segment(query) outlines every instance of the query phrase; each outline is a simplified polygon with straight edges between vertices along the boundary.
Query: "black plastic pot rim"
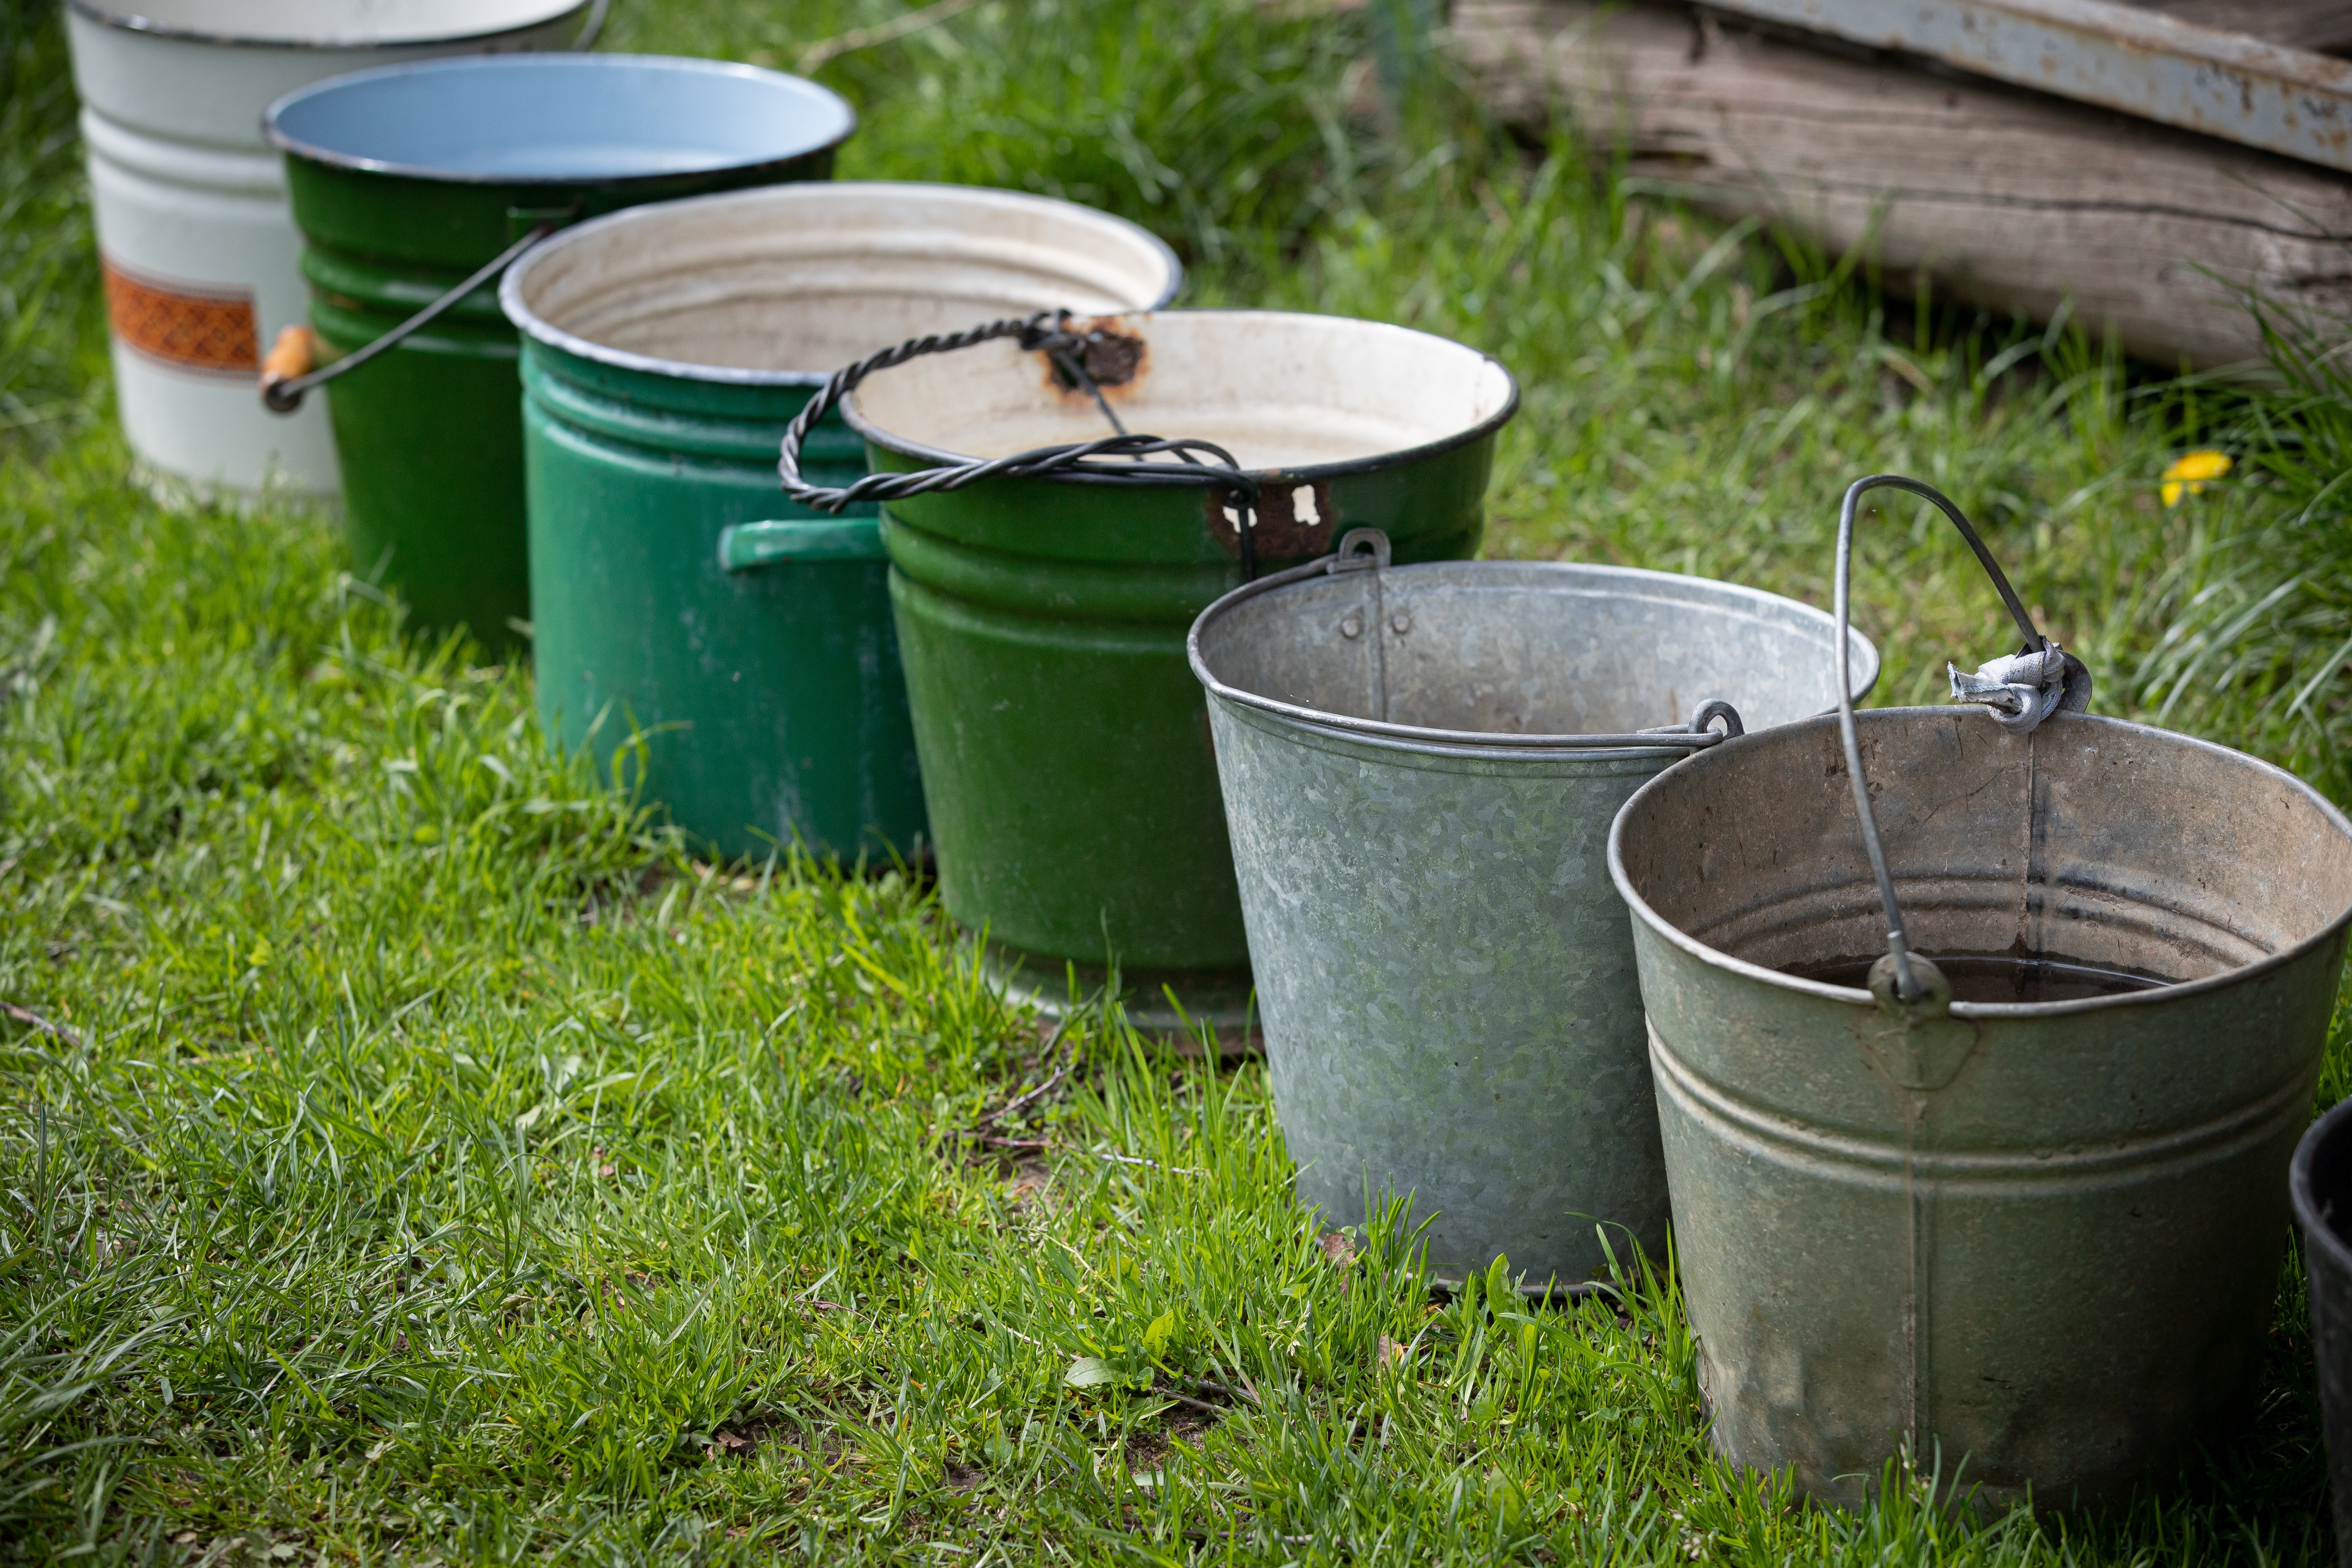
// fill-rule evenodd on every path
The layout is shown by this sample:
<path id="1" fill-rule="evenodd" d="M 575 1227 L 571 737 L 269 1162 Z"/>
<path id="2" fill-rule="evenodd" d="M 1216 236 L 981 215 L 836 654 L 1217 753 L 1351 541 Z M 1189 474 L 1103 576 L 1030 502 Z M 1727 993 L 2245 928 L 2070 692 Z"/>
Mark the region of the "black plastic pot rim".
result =
<path id="1" fill-rule="evenodd" d="M 2292 1211 L 2308 1246 L 2325 1253 L 2341 1277 L 2352 1278 L 2352 1244 L 2321 1217 L 2319 1197 L 2313 1189 L 2312 1170 L 2320 1148 L 2334 1139 L 2352 1135 L 2352 1100 L 2341 1101 L 2317 1120 L 2300 1139 L 2290 1166 L 2289 1183 Z"/>

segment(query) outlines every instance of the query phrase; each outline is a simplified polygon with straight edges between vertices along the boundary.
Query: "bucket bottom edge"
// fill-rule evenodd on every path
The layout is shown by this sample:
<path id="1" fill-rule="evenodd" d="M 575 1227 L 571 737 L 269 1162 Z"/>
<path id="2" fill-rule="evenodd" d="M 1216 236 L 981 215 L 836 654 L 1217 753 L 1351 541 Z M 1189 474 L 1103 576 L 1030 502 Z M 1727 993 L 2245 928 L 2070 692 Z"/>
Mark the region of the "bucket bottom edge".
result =
<path id="1" fill-rule="evenodd" d="M 1264 1048 L 1249 970 L 1152 970 L 1122 968 L 1118 975 L 1119 1005 L 1128 1022 L 1141 1033 L 1181 1037 L 1196 1043 L 1204 1032 L 1213 1035 L 1221 1054 Z M 992 941 L 985 944 L 980 963 L 983 980 L 1002 996 L 1029 1005 L 1055 1019 L 1068 1017 L 1102 1004 L 1112 981 L 1108 966 L 1033 953 Z"/>
<path id="2" fill-rule="evenodd" d="M 1897 1483 L 1924 1488 L 1932 1469 L 1937 1488 L 1932 1502 L 1940 1511 L 1980 1524 L 1990 1523 L 2023 1507 L 2039 1517 L 2094 1518 L 2128 1505 L 2139 1488 L 2150 1480 L 2162 1479 L 2174 1466 L 2192 1457 L 2185 1452 L 2122 1474 L 2086 1478 L 2072 1485 L 1977 1481 L 1967 1454 L 1956 1458 L 1947 1448 L 1919 1466 L 1916 1476 L 1898 1468 Z M 1902 1458 L 1899 1449 L 1889 1449 L 1876 1468 L 1824 1476 L 1785 1458 L 1776 1465 L 1736 1453 L 1727 1442 L 1711 1401 L 1702 1398 L 1702 1411 L 1709 1426 L 1709 1447 L 1727 1467 L 1753 1478 L 1787 1474 L 1801 1502 L 1818 1510 L 1852 1512 L 1868 1510 L 1883 1500 L 1887 1466 Z"/>

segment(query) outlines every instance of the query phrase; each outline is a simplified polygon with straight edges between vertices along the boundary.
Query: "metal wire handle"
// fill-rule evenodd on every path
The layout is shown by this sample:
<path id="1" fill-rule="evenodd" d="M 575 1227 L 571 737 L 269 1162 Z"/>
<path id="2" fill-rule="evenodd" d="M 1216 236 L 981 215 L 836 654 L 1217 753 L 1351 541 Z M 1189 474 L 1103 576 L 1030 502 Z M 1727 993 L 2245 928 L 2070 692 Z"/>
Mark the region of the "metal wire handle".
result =
<path id="1" fill-rule="evenodd" d="M 394 347 L 447 311 L 479 287 L 500 275 L 509 265 L 562 226 L 556 220 L 539 222 L 498 256 L 407 319 L 352 353 L 299 375 L 278 377 L 266 368 L 260 381 L 260 396 L 267 409 L 283 415 L 297 410 L 307 391 L 354 370 Z"/>
<path id="2" fill-rule="evenodd" d="M 779 472 L 786 496 L 803 506 L 832 514 L 862 501 L 887 502 L 926 493 L 953 490 L 989 478 L 1039 478 L 1075 483 L 1161 486 L 1172 484 L 1224 489 L 1232 496 L 1244 581 L 1256 578 L 1253 515 L 1260 482 L 1241 469 L 1232 453 L 1210 441 L 1130 434 L 1084 366 L 1081 352 L 1097 335 L 1070 331 L 1071 312 L 1064 310 L 1000 320 L 965 331 L 909 340 L 835 373 L 788 425 L 781 442 Z M 928 354 L 950 352 L 1010 337 L 1024 350 L 1047 353 L 1074 383 L 1090 395 L 1117 434 L 1086 442 L 1041 447 L 995 458 L 978 459 L 908 472 L 870 473 L 847 487 L 814 486 L 801 473 L 800 456 L 809 430 L 869 375 Z M 1169 453 L 1180 462 L 1152 462 L 1145 459 Z"/>
<path id="3" fill-rule="evenodd" d="M 1897 489 L 1929 501 L 1942 511 L 1958 530 L 1987 573 L 2025 640 L 2024 652 L 2042 652 L 2048 645 L 1995 559 L 1958 506 L 1935 488 L 1901 475 L 1877 474 L 1855 481 L 1845 493 L 1841 510 L 1836 545 L 1833 595 L 1837 637 L 1833 651 L 1842 742 L 1863 835 L 1888 928 L 1887 950 L 1895 970 L 1896 996 L 1906 1004 L 1924 1000 L 1928 989 L 1917 972 L 1937 973 L 1931 962 L 1912 952 L 1895 890 L 1861 759 L 1848 661 L 1852 539 L 1858 505 L 1864 493 L 1878 488 Z"/>
<path id="4" fill-rule="evenodd" d="M 1559 750 L 1702 750 L 1744 735 L 1744 723 L 1732 703 L 1717 698 L 1699 702 L 1688 721 L 1617 734 L 1570 734 L 1452 731 L 1353 716 L 1280 700 L 1229 685 L 1208 669 L 1199 649 L 1201 625 L 1235 605 L 1314 576 L 1363 571 L 1384 572 L 1391 567 L 1391 542 L 1381 529 L 1360 527 L 1348 531 L 1333 552 L 1258 579 L 1217 602 L 1187 636 L 1187 653 L 1197 677 L 1221 699 L 1305 723 L 1365 734 L 1471 747 Z M 1375 613 L 1375 626 L 1385 616 Z"/>

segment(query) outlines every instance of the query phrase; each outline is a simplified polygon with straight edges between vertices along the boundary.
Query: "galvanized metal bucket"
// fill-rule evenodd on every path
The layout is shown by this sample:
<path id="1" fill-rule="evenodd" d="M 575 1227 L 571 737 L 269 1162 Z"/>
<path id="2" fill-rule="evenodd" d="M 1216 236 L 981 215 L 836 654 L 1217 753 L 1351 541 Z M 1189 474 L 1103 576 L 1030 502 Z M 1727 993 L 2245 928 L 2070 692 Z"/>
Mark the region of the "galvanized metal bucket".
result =
<path id="1" fill-rule="evenodd" d="M 2302 1232 L 2309 1297 L 2314 1358 L 2316 1366 L 2328 1457 L 2330 1489 L 2339 1563 L 2352 1568 L 2352 1100 L 2340 1103 L 2309 1129 L 2297 1148 L 2290 1172 L 2290 1194 L 2294 1216 Z"/>
<path id="2" fill-rule="evenodd" d="M 303 85 L 357 69 L 440 55 L 587 47 L 605 0 L 71 0 L 67 17 L 109 314 L 117 406 L 130 447 L 149 470 L 206 486 L 249 492 L 269 486 L 325 494 L 339 488 L 332 440 L 323 405 L 288 418 L 271 416 L 252 396 L 263 349 L 308 310 L 280 158 L 262 139 L 260 118 L 271 101 Z"/>
<path id="3" fill-rule="evenodd" d="M 498 304 L 496 264 L 546 230 L 648 201 L 829 176 L 833 152 L 856 124 L 847 104 L 824 88 L 778 73 L 714 61 L 637 56 L 515 55 L 415 64 L 341 77 L 281 99 L 268 109 L 268 134 L 283 151 L 318 338 L 343 360 L 294 384 L 348 369 L 329 389 L 354 569 L 398 586 L 424 628 L 466 626 L 492 645 L 513 642 L 530 623 L 518 340 Z M 433 302 L 470 283 L 445 313 L 381 353 L 373 348 Z"/>
<path id="4" fill-rule="evenodd" d="M 942 891 L 955 918 L 992 939 L 1002 981 L 1055 1005 L 1068 997 L 1071 965 L 1087 989 L 1116 958 L 1139 1022 L 1173 1023 L 1164 986 L 1193 1019 L 1241 1026 L 1249 999 L 1248 952 L 1202 694 L 1186 668 L 1185 634 L 1202 608 L 1245 579 L 1244 562 L 1277 568 L 1325 553 L 1354 525 L 1385 529 L 1402 561 L 1465 557 L 1478 547 L 1494 437 L 1517 406 L 1517 385 L 1499 363 L 1470 348 L 1397 327 L 1335 318 L 1259 311 L 1172 311 L 1088 321 L 1095 386 L 1074 385 L 1055 360 L 1005 338 L 883 369 L 862 382 L 845 409 L 877 471 L 923 469 L 1108 436 L 1108 409 L 1130 431 L 1221 444 L 1259 489 L 1251 515 L 1217 488 L 1002 475 L 887 503 L 883 515 L 892 593 Z"/>
<path id="5" fill-rule="evenodd" d="M 1833 706 L 1831 617 L 1794 601 L 1727 584 L 1611 566 L 1516 562 L 1437 563 L 1391 568 L 1354 552 L 1230 593 L 1202 616 L 1190 636 L 1191 668 L 1205 688 L 1276 1101 L 1302 1197 L 1340 1225 L 1361 1224 L 1367 1197 L 1412 1194 L 1433 1270 L 1455 1279 L 1505 1255 L 1533 1287 L 1576 1286 L 1639 1247 L 1664 1260 L 1668 1204 L 1630 932 L 1604 865 L 1608 826 L 1633 790 L 1694 748 L 1717 742 L 1713 710 L 1727 701 L 1748 727 L 1784 723 Z M 1856 633 L 1848 647 L 1852 680 L 1866 690 L 1877 675 L 1877 652 Z M 1636 733 L 1698 721 L 1698 733 Z"/>
<path id="6" fill-rule="evenodd" d="M 1181 279 L 1173 253 L 1135 225 L 1066 204 L 1013 193 L 935 184 L 814 183 L 644 205 L 585 224 L 547 241 L 509 269 L 499 298 L 522 336 L 530 577 L 540 709 L 552 734 L 577 746 L 601 717 L 605 748 L 635 725 L 645 732 L 644 789 L 690 832 L 725 855 L 758 855 L 798 840 L 821 854 L 916 853 L 925 836 L 921 789 L 889 606 L 877 506 L 859 505 L 837 520 L 792 504 L 777 494 L 777 437 L 834 365 L 903 339 L 1009 311 L 1145 310 L 1166 302 Z M 863 446 L 835 416 L 817 424 L 803 451 L 803 468 L 830 483 L 848 483 L 866 473 Z"/>
<path id="7" fill-rule="evenodd" d="M 2026 1498 L 2062 1507 L 2110 1498 L 2227 1431 L 2252 1394 L 2284 1243 L 2287 1162 L 2306 1119 L 2352 918 L 2352 823 L 2291 774 L 2227 749 L 2139 725 L 2062 711 L 2022 736 L 1975 710 L 1903 709 L 1857 714 L 1857 741 L 1894 889 L 1924 985 L 1905 1002 L 1885 955 L 1889 933 L 1834 717 L 1748 736 L 1682 761 L 1634 794 L 1612 827 L 1610 868 L 1632 912 L 1683 1281 L 1717 1450 L 1741 1467 L 1790 1469 L 1814 1497 L 1855 1505 L 1901 1447 L 2000 1506 Z"/>

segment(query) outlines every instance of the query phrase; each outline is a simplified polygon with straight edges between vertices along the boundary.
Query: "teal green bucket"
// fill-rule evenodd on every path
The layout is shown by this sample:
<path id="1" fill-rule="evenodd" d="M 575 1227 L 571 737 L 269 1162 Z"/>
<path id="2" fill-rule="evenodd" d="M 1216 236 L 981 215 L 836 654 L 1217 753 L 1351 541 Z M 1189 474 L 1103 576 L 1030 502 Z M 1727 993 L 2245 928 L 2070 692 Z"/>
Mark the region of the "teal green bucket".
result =
<path id="1" fill-rule="evenodd" d="M 284 152 L 316 333 L 329 359 L 351 359 L 544 224 L 562 226 L 638 204 L 694 194 L 829 177 L 834 151 L 856 125 L 849 106 L 821 86 L 746 66 L 658 57 L 516 54 L 426 61 L 336 77 L 278 100 L 265 117 L 268 138 Z M 354 571 L 400 592 L 416 626 L 436 633 L 462 625 L 493 646 L 514 644 L 530 629 L 517 336 L 499 308 L 493 277 L 424 329 L 333 381 L 327 392 L 345 491 L 346 523 Z"/>
<path id="2" fill-rule="evenodd" d="M 780 493 L 776 463 L 782 430 L 833 368 L 910 336 L 1045 309 L 1117 310 L 1164 303 L 1181 277 L 1168 247 L 1134 225 L 1066 204 L 1013 193 L 934 184 L 822 183 L 735 193 L 637 208 L 581 226 L 541 246 L 507 273 L 500 300 L 521 336 L 530 576 L 540 708 L 551 735 L 604 759 L 641 736 L 645 792 L 700 842 L 721 855 L 757 857 L 796 843 L 824 856 L 914 855 L 925 846 L 925 814 L 875 507 L 832 518 L 791 506 Z M 822 482 L 844 486 L 866 473 L 862 444 L 835 416 L 818 424 L 803 447 L 803 466 Z"/>

